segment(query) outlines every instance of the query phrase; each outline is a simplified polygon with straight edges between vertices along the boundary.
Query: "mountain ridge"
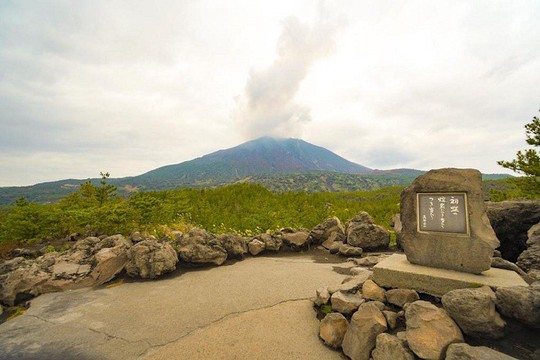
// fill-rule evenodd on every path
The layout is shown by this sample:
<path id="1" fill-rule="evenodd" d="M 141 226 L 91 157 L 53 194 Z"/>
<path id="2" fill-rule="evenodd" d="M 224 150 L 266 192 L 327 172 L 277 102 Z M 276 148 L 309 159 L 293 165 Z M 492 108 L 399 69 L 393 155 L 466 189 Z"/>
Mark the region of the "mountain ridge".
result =
<path id="1" fill-rule="evenodd" d="M 108 182 L 117 186 L 120 195 L 127 196 L 134 191 L 145 190 L 164 190 L 182 187 L 201 188 L 214 187 L 241 182 L 259 183 L 274 191 L 341 191 L 368 190 L 391 185 L 406 185 L 425 171 L 412 169 L 375 170 L 348 160 L 323 147 L 312 144 L 300 139 L 288 138 L 276 138 L 266 136 L 246 142 L 231 148 L 219 150 L 194 159 L 175 164 L 165 165 L 136 176 L 109 179 Z M 100 178 L 91 179 L 66 179 L 19 187 L 0 187 L 0 205 L 12 204 L 17 198 L 24 197 L 29 201 L 42 202 L 53 202 L 78 189 L 80 184 L 89 181 L 99 185 Z"/>

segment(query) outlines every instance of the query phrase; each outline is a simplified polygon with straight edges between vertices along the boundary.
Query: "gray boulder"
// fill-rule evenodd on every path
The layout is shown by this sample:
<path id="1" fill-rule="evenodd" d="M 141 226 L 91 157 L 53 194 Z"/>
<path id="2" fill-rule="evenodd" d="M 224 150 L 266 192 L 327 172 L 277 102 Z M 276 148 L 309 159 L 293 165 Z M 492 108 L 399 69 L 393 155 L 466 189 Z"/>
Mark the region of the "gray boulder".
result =
<path id="1" fill-rule="evenodd" d="M 374 224 L 373 220 L 367 212 L 362 211 L 347 223 L 346 235 L 347 237 L 347 244 L 367 250 L 373 250 L 379 248 L 388 248 L 390 237 L 390 232 L 381 226 Z"/>
<path id="2" fill-rule="evenodd" d="M 496 290 L 496 305 L 499 311 L 505 316 L 516 319 L 528 325 L 536 328 L 540 328 L 540 285 L 534 285 L 523 287 L 525 286 L 508 287 L 501 287 Z"/>
<path id="3" fill-rule="evenodd" d="M 129 276 L 134 277 L 138 277 L 146 279 L 154 279 L 166 273 L 174 271 L 178 262 L 178 255 L 172 246 L 168 243 L 160 243 L 154 240 L 145 240 L 135 244 L 134 246 L 129 249 L 127 253 L 128 261 L 125 267 Z"/>
<path id="4" fill-rule="evenodd" d="M 37 287 L 47 282 L 52 275 L 33 265 L 20 267 L 12 271 L 0 276 L 0 302 L 12 306 L 16 305 L 21 300 L 25 300 L 39 294 Z"/>
<path id="5" fill-rule="evenodd" d="M 347 331 L 349 325 L 347 320 L 342 314 L 338 313 L 328 313 L 320 323 L 319 330 L 319 335 L 326 345 L 336 349 L 340 347 L 343 341 L 344 336 Z"/>
<path id="6" fill-rule="evenodd" d="M 259 240 L 255 239 L 248 243 L 248 248 L 251 255 L 255 256 L 265 250 L 265 243 Z"/>
<path id="7" fill-rule="evenodd" d="M 281 248 L 283 242 L 280 235 L 261 234 L 255 238 L 261 241 L 265 244 L 265 250 L 274 251 L 279 251 Z"/>
<path id="8" fill-rule="evenodd" d="M 242 237 L 236 234 L 222 234 L 217 237 L 221 245 L 225 250 L 227 252 L 228 258 L 237 259 L 243 259 L 244 255 L 248 252 L 248 246 L 246 240 Z"/>
<path id="9" fill-rule="evenodd" d="M 367 306 L 359 310 L 353 314 L 352 318 L 342 344 L 343 351 L 351 360 L 369 360 L 372 351 L 376 344 L 376 337 L 387 330 L 386 320 L 380 310 L 372 306 Z"/>
<path id="10" fill-rule="evenodd" d="M 301 231 L 282 233 L 281 237 L 284 244 L 293 250 L 296 251 L 304 250 L 308 248 L 310 243 L 309 232 L 301 230 Z"/>
<path id="11" fill-rule="evenodd" d="M 332 236 L 332 241 L 345 241 L 345 230 L 339 219 L 336 217 L 330 217 L 325 220 L 320 224 L 315 227 L 310 233 L 310 238 L 313 244 L 321 244 L 325 242 Z"/>
<path id="12" fill-rule="evenodd" d="M 487 347 L 481 346 L 471 346 L 465 343 L 456 343 L 450 345 L 447 350 L 445 360 L 517 360 L 517 359 Z"/>
<path id="13" fill-rule="evenodd" d="M 410 349 L 419 357 L 423 359 L 434 360 L 438 360 L 443 358 L 445 350 L 451 344 L 465 341 L 459 328 L 443 309 L 438 308 L 429 302 L 420 300 L 412 303 L 407 306 L 405 311 L 406 325 L 406 339 Z"/>
<path id="14" fill-rule="evenodd" d="M 193 264 L 210 264 L 221 265 L 227 260 L 227 251 L 222 247 L 221 243 L 213 234 L 201 229 L 194 228 L 185 235 L 176 239 L 176 250 L 181 261 Z"/>
<path id="15" fill-rule="evenodd" d="M 505 322 L 496 311 L 494 299 L 495 295 L 489 287 L 485 287 L 481 289 L 461 289 L 453 290 L 445 294 L 442 298 L 442 303 L 445 309 L 450 316 L 459 326 L 464 333 L 470 336 L 475 337 L 497 339 L 504 336 L 504 332 Z"/>
<path id="16" fill-rule="evenodd" d="M 406 342 L 400 339 L 396 336 L 385 333 L 380 333 L 376 338 L 376 346 L 372 353 L 373 360 L 413 360 L 415 359 L 414 355 L 411 351 L 406 344 Z"/>
<path id="17" fill-rule="evenodd" d="M 528 230 L 534 225 L 540 222 L 540 200 L 534 201 L 508 201 L 487 203 L 488 215 L 491 224 L 500 242 L 499 248 L 503 258 L 512 262 L 516 262 L 520 254 L 527 249 Z"/>

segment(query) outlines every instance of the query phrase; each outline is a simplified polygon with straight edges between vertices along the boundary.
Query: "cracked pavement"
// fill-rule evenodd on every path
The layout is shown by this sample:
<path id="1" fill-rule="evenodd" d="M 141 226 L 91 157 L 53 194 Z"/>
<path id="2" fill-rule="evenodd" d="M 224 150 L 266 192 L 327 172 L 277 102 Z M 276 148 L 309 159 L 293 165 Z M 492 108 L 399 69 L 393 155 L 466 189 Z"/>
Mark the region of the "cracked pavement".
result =
<path id="1" fill-rule="evenodd" d="M 31 306 L 26 313 L 0 326 L 0 359 L 140 359 L 296 359 L 301 358 L 342 359 L 342 355 L 325 347 L 318 339 L 318 323 L 310 300 L 318 287 L 339 284 L 346 276 L 333 271 L 336 264 L 315 262 L 311 252 L 281 258 L 275 257 L 248 258 L 230 265 L 189 271 L 180 270 L 160 280 L 132 282 L 109 288 L 79 290 L 41 295 L 32 301 Z M 338 266 L 351 267 L 350 262 Z"/>

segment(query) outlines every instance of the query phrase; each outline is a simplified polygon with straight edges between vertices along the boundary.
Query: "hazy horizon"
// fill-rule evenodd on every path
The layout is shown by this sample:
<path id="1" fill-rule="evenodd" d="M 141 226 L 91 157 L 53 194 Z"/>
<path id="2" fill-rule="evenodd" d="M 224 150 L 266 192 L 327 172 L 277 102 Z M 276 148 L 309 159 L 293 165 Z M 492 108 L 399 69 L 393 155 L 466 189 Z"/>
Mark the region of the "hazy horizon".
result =
<path id="1" fill-rule="evenodd" d="M 442 2 L 416 1 L 399 2 L 343 1 L 338 3 L 319 1 L 290 1 L 264 2 L 236 0 L 223 3 L 208 1 L 165 1 L 157 3 L 118 1 L 44 2 L 4 1 L 0 7 L 0 186 L 20 186 L 71 178 L 96 178 L 100 171 L 108 171 L 113 178 L 138 175 L 164 165 L 180 163 L 266 135 L 298 138 L 325 148 L 353 162 L 375 169 L 412 168 L 426 170 L 445 167 L 476 168 L 485 173 L 510 173 L 495 162 L 514 159 L 516 151 L 526 148 L 524 127 L 540 109 L 537 87 L 540 82 L 540 34 L 537 30 L 540 3 L 502 1 Z"/>

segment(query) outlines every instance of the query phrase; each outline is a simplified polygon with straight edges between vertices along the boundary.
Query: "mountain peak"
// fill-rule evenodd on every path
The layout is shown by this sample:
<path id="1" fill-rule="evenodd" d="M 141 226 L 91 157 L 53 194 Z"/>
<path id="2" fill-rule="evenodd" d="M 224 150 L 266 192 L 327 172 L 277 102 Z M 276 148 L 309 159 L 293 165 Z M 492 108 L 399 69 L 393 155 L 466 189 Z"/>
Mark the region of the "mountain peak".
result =
<path id="1" fill-rule="evenodd" d="M 324 171 L 353 174 L 369 173 L 371 169 L 349 161 L 322 147 L 314 145 L 300 139 L 264 136 L 246 142 L 232 148 L 218 151 L 193 160 L 178 164 L 162 167 L 140 176 L 153 178 L 172 177 L 192 181 L 206 181 L 215 177 L 228 181 L 265 174 L 304 173 L 315 171 Z"/>

